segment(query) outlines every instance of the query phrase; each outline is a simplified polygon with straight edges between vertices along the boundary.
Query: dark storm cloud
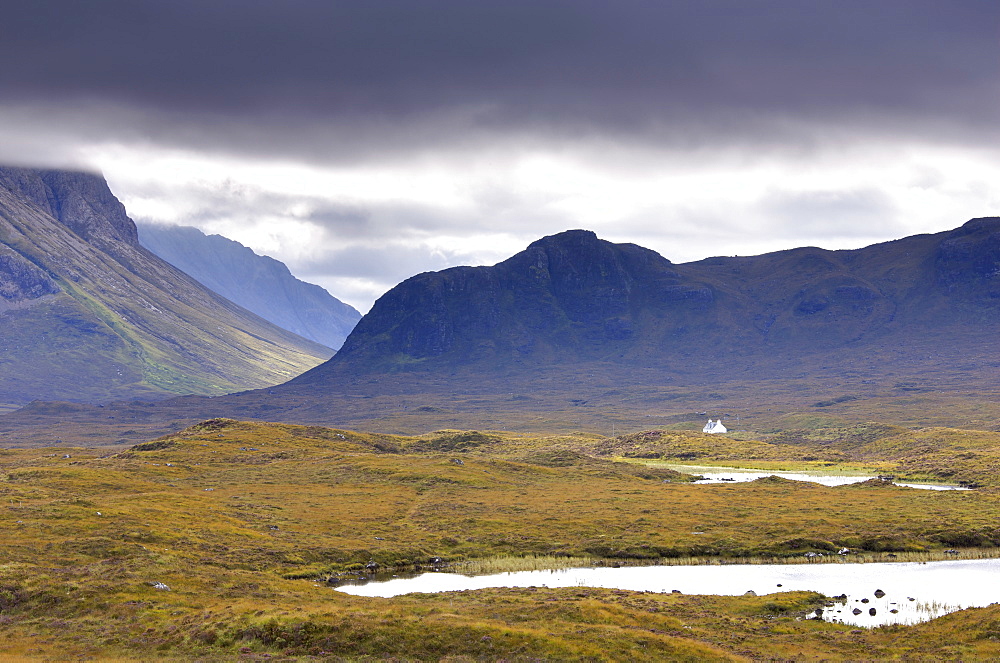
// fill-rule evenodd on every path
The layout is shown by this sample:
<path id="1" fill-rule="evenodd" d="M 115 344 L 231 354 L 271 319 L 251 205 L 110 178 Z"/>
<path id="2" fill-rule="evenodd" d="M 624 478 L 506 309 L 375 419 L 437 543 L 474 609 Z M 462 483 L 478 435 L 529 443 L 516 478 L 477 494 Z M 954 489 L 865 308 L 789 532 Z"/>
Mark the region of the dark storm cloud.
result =
<path id="1" fill-rule="evenodd" d="M 388 146 L 417 149 L 511 131 L 573 140 L 596 133 L 667 142 L 766 138 L 766 132 L 788 131 L 788 121 L 857 123 L 883 131 L 924 131 L 933 124 L 936 136 L 991 131 L 997 99 L 999 6 L 994 2 L 918 0 L 827 0 L 799 1 L 696 0 L 680 2 L 553 0 L 486 2 L 462 0 L 324 1 L 202 0 L 15 1 L 5 3 L 0 33 L 0 104 L 57 109 L 71 123 L 79 106 L 93 101 L 130 110 L 91 130 L 117 134 L 127 122 L 148 140 L 238 151 L 332 158 L 335 152 L 377 153 Z"/>

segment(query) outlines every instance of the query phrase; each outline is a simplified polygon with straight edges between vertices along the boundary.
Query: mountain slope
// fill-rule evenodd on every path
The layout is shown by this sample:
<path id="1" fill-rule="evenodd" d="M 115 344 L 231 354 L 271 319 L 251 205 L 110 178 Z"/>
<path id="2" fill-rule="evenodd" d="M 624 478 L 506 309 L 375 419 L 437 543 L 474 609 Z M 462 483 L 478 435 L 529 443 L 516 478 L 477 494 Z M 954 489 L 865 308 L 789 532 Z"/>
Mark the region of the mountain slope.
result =
<path id="1" fill-rule="evenodd" d="M 738 368 L 786 365 L 779 360 L 838 359 L 875 347 L 919 345 L 931 338 L 951 338 L 950 345 L 979 344 L 1000 327 L 1000 219 L 976 219 L 950 232 L 912 237 L 847 252 L 804 248 L 751 257 L 716 258 L 676 265 L 654 252 L 631 244 L 612 244 L 587 231 L 569 231 L 535 241 L 524 251 L 492 267 L 462 267 L 414 276 L 385 294 L 357 326 L 335 358 L 292 381 L 293 385 L 319 385 L 342 380 L 345 375 L 470 371 L 537 371 L 540 367 L 608 363 L 622 367 L 658 367 L 663 375 L 704 373 L 707 377 Z"/>
<path id="2" fill-rule="evenodd" d="M 283 328 L 309 339 L 335 349 L 340 347 L 361 316 L 357 310 L 335 298 L 322 288 L 295 278 L 284 264 L 270 257 L 258 255 L 242 244 L 218 235 L 207 236 L 194 227 L 143 225 L 139 227 L 139 242 L 155 254 L 183 271 L 213 291 Z"/>
<path id="3" fill-rule="evenodd" d="M 492 267 L 462 267 L 414 276 L 382 296 L 331 360 L 279 386 L 211 398 L 175 397 L 149 407 L 124 403 L 105 408 L 40 403 L 0 418 L 0 441 L 66 439 L 86 444 L 148 439 L 188 422 L 223 416 L 410 433 L 455 429 L 614 433 L 674 426 L 700 430 L 707 416 L 724 419 L 729 430 L 765 430 L 881 420 L 914 427 L 939 426 L 1000 430 L 1000 353 L 995 342 L 1000 325 L 1000 219 L 977 219 L 949 232 L 910 237 L 851 251 L 828 251 L 809 247 L 750 257 L 727 257 L 677 265 L 638 245 L 606 243 L 587 231 L 571 231 L 538 240 L 522 252 Z M 25 286 L 44 293 L 45 281 L 25 278 Z"/>
<path id="4" fill-rule="evenodd" d="M 88 401 L 184 393 L 215 394 L 281 382 L 328 358 L 330 350 L 272 325 L 210 291 L 138 245 L 135 226 L 101 177 L 88 174 L 4 167 L 0 173 L 0 403 L 23 403 L 37 398 Z"/>

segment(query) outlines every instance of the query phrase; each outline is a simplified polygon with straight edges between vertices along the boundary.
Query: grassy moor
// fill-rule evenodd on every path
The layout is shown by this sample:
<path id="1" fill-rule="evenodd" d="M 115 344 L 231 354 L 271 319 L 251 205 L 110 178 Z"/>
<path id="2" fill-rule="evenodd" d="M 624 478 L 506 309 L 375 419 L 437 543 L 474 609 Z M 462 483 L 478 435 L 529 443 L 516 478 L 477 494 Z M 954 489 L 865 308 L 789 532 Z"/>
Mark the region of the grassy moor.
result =
<path id="1" fill-rule="evenodd" d="M 381 599 L 354 597 L 333 590 L 338 580 L 361 575 L 438 568 L 475 571 L 578 565 L 790 560 L 805 561 L 804 554 L 851 547 L 862 560 L 937 559 L 949 548 L 968 558 L 992 555 L 1000 541 L 1000 499 L 995 470 L 1000 452 L 996 433 L 947 429 L 915 431 L 881 425 L 818 429 L 761 440 L 679 431 L 652 431 L 613 438 L 584 434 L 538 437 L 498 432 L 442 431 L 414 437 L 219 419 L 121 450 L 72 448 L 11 449 L 0 452 L 0 488 L 4 508 L 0 589 L 0 641 L 7 655 L 41 659 L 88 657 L 129 659 L 534 660 L 852 660 L 878 658 L 986 658 L 1000 654 L 997 608 L 965 610 L 919 626 L 868 629 L 802 619 L 827 599 L 804 591 L 757 597 L 705 597 L 594 589 L 483 590 Z M 973 479 L 983 486 L 968 492 L 915 490 L 873 481 L 834 488 L 773 478 L 732 485 L 700 485 L 655 463 L 675 459 L 779 468 L 825 467 L 890 472 L 901 478 Z"/>

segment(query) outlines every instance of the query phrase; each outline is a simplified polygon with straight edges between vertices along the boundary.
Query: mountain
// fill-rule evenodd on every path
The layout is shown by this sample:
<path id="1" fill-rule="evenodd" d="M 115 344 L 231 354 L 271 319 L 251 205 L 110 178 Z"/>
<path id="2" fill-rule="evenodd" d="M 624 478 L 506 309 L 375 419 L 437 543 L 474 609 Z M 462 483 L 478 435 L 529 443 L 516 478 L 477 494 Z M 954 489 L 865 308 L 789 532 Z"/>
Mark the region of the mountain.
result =
<path id="1" fill-rule="evenodd" d="M 210 289 L 278 326 L 337 350 L 361 317 L 357 310 L 335 298 L 322 288 L 295 278 L 284 264 L 270 257 L 258 255 L 242 244 L 218 235 L 206 235 L 194 227 L 152 225 L 139 225 L 139 242 L 155 254 L 185 272 Z"/>
<path id="2" fill-rule="evenodd" d="M 675 426 L 701 431 L 708 416 L 725 419 L 726 428 L 762 430 L 883 420 L 914 427 L 945 426 L 1000 430 L 1000 355 L 996 340 L 1000 324 L 1000 218 L 976 219 L 948 232 L 909 237 L 856 250 L 832 251 L 808 247 L 749 257 L 719 257 L 679 265 L 642 246 L 604 242 L 590 231 L 574 230 L 540 239 L 507 260 L 489 267 L 460 267 L 413 276 L 386 293 L 360 321 L 335 357 L 281 385 L 213 398 L 177 397 L 146 408 L 127 404 L 105 409 L 40 404 L 0 418 L 0 440 L 46 440 L 54 435 L 87 443 L 80 430 L 124 443 L 176 430 L 179 425 L 218 416 L 312 424 L 385 432 L 419 433 L 446 428 L 605 433 Z"/>
<path id="3" fill-rule="evenodd" d="M 136 227 L 101 177 L 87 173 L 4 167 L 0 169 L 0 403 L 17 404 L 37 399 L 87 401 L 180 394 L 217 394 L 282 382 L 331 356 L 329 349 L 279 328 L 217 295 L 139 245 Z"/>
<path id="4" fill-rule="evenodd" d="M 723 257 L 676 265 L 650 250 L 631 244 L 611 244 L 584 230 L 569 231 L 535 241 L 524 251 L 492 267 L 461 267 L 411 277 L 385 294 L 357 326 L 335 358 L 293 380 L 291 385 L 321 385 L 342 380 L 345 375 L 486 371 L 510 373 L 571 364 L 611 364 L 619 367 L 658 367 L 660 373 L 710 377 L 737 369 L 786 366 L 781 357 L 800 362 L 808 358 L 842 359 L 874 347 L 921 347 L 929 338 L 948 338 L 951 349 L 981 340 L 1000 329 L 1000 219 L 976 219 L 951 232 L 911 237 L 856 250 L 833 251 L 803 248 L 750 257 Z"/>

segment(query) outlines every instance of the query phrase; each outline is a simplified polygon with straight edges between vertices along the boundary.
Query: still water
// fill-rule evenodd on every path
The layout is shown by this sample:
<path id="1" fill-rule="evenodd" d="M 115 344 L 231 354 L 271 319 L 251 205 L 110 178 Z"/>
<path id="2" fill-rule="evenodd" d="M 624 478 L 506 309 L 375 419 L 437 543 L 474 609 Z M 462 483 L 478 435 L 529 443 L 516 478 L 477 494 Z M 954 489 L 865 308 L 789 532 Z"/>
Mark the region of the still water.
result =
<path id="1" fill-rule="evenodd" d="M 668 593 L 676 590 L 685 594 L 740 595 L 753 590 L 758 596 L 782 591 L 811 590 L 833 597 L 847 594 L 846 598 L 823 610 L 822 619 L 863 626 L 918 623 L 963 608 L 984 606 L 1000 601 L 1000 559 L 980 559 L 914 563 L 828 563 L 741 565 L 655 566 L 614 568 L 588 567 L 548 571 L 531 571 L 472 576 L 441 572 L 423 574 L 413 577 L 340 585 L 337 590 L 356 595 L 388 597 L 417 592 L 443 592 L 498 587 L 595 587 Z"/>
<path id="2" fill-rule="evenodd" d="M 656 467 L 664 467 L 685 473 L 703 476 L 705 478 L 697 483 L 747 482 L 767 476 L 777 476 L 791 480 L 811 482 L 827 486 L 837 486 L 866 481 L 875 477 L 870 474 L 847 475 L 837 474 L 790 472 L 743 468 L 732 468 L 713 466 L 704 466 L 665 464 L 657 463 Z M 967 488 L 950 484 L 910 483 L 894 482 L 896 485 L 929 490 L 970 490 Z"/>

